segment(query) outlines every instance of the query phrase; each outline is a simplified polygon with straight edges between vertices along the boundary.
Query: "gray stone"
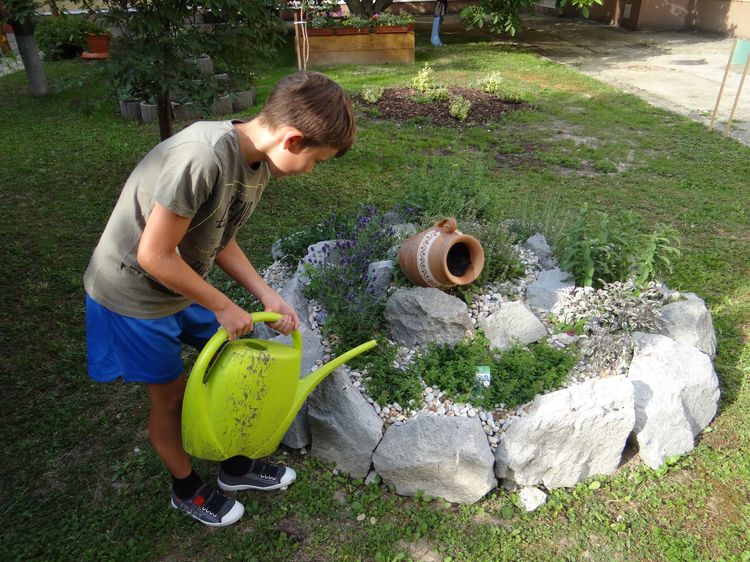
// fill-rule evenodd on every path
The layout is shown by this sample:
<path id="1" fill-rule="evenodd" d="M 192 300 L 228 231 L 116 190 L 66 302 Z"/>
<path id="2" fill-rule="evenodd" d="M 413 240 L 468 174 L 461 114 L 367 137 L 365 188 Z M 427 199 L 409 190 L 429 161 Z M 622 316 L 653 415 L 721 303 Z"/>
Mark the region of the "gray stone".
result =
<path id="1" fill-rule="evenodd" d="M 300 449 L 307 446 L 311 443 L 311 433 L 309 428 L 308 413 L 308 403 L 306 399 L 301 408 L 282 440 L 282 444 L 293 449 Z"/>
<path id="2" fill-rule="evenodd" d="M 523 487 L 518 494 L 518 498 L 523 508 L 528 512 L 533 512 L 541 506 L 545 504 L 547 500 L 547 495 L 541 490 L 535 487 Z"/>
<path id="3" fill-rule="evenodd" d="M 386 297 L 392 277 L 394 262 L 390 260 L 384 260 L 369 264 L 367 273 L 368 277 L 367 290 L 376 298 L 381 299 Z"/>
<path id="4" fill-rule="evenodd" d="M 473 334 L 472 322 L 468 307 L 464 302 L 435 288 L 418 288 L 399 289 L 390 296 L 386 303 L 384 314 L 392 338 L 401 345 L 411 347 L 434 342 L 438 344 L 454 344 Z"/>
<path id="5" fill-rule="evenodd" d="M 495 475 L 507 481 L 502 484 L 509 488 L 514 483 L 520 486 L 531 486 L 542 483 L 546 488 L 570 487 L 595 474 L 613 474 L 618 466 L 628 437 L 633 428 L 635 420 L 633 386 L 624 376 L 597 379 L 537 397 L 526 415 L 511 421 L 496 450 Z"/>
<path id="6" fill-rule="evenodd" d="M 394 485 L 398 494 L 411 496 L 419 490 L 429 495 L 442 497 L 450 502 L 472 503 L 477 501 L 497 485 L 493 472 L 493 457 L 486 437 L 477 418 L 447 417 L 421 413 L 414 419 L 402 425 L 389 427 L 373 456 L 374 467 L 385 483 Z"/>
<path id="7" fill-rule="evenodd" d="M 550 310 L 556 304 L 565 293 L 565 289 L 574 287 L 574 278 L 570 273 L 562 271 L 558 268 L 542 271 L 534 282 L 529 285 L 526 292 L 526 298 L 529 305 L 539 309 Z"/>
<path id="8" fill-rule="evenodd" d="M 702 299 L 693 293 L 686 293 L 682 295 L 685 299 L 665 305 L 662 309 L 662 328 L 659 333 L 682 343 L 695 347 L 713 359 L 716 351 L 716 336 L 711 315 Z"/>
<path id="9" fill-rule="evenodd" d="M 695 436 L 707 426 L 716 414 L 720 394 L 718 380 L 709 356 L 692 346 L 681 343 L 662 335 L 638 333 L 634 334 L 637 346 L 627 377 L 634 385 L 636 418 L 634 431 L 639 447 L 639 454 L 644 463 L 653 468 L 661 466 L 668 457 L 685 453 L 693 449 Z"/>
<path id="10" fill-rule="evenodd" d="M 555 267 L 555 262 L 552 249 L 548 244 L 544 236 L 539 233 L 537 233 L 532 236 L 523 244 L 523 248 L 532 252 L 536 255 L 539 260 L 540 265 L 545 269 L 550 269 Z"/>
<path id="11" fill-rule="evenodd" d="M 524 345 L 538 341 L 547 336 L 547 330 L 537 316 L 521 301 L 503 303 L 498 311 L 480 321 L 480 326 L 489 340 L 491 348 L 504 349 L 510 347 L 516 342 Z"/>
<path id="12" fill-rule="evenodd" d="M 309 406 L 308 417 L 312 439 L 311 453 L 327 462 L 333 462 L 337 469 L 347 473 L 354 478 L 365 478 L 370 470 L 373 452 L 382 438 L 383 422 L 375 413 L 372 407 L 357 389 L 353 387 L 349 376 L 338 368 L 320 383 L 308 399 Z"/>
<path id="13" fill-rule="evenodd" d="M 300 373 L 300 379 L 307 377 L 310 373 L 316 362 L 323 358 L 324 352 L 320 335 L 316 332 L 308 328 L 305 324 L 301 324 L 300 331 L 303 343 L 303 349 Z M 306 400 L 281 442 L 290 448 L 299 449 L 310 444 L 311 438 L 307 414 L 308 410 L 308 405 Z M 291 345 L 291 337 L 278 334 L 273 340 Z"/>
<path id="14" fill-rule="evenodd" d="M 405 223 L 403 224 L 399 224 L 393 225 L 391 229 L 394 236 L 400 239 L 404 239 L 413 235 L 417 233 L 417 227 L 412 223 Z"/>
<path id="15" fill-rule="evenodd" d="M 271 254 L 273 261 L 277 261 L 284 257 L 284 253 L 282 247 L 283 239 L 276 239 L 272 245 L 271 250 Z"/>

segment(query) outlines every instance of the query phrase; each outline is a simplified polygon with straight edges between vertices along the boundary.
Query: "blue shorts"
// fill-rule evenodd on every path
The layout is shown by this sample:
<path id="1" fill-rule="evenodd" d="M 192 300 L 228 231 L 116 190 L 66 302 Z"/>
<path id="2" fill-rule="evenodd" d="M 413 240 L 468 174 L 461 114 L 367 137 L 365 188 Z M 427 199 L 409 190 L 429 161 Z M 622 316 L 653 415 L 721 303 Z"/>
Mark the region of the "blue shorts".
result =
<path id="1" fill-rule="evenodd" d="M 199 305 L 194 304 L 175 314 L 158 319 L 142 319 L 129 317 L 118 314 L 97 303 L 86 294 L 87 357 L 89 377 L 98 382 L 111 382 L 121 377 L 125 382 L 166 383 L 178 378 L 184 370 L 181 345 L 186 343 L 200 349 L 216 333 L 220 326 L 213 312 Z"/>

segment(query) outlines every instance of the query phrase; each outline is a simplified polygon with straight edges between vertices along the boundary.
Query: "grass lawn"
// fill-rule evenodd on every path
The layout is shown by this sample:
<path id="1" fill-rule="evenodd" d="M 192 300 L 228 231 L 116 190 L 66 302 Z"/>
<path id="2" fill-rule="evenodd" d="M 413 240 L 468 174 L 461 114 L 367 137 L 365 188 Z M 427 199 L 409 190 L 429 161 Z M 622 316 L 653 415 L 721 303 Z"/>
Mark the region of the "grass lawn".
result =
<path id="1" fill-rule="evenodd" d="M 489 216 L 539 221 L 551 237 L 566 226 L 583 204 L 615 214 L 634 209 L 647 225 L 670 222 L 681 232 L 683 254 L 668 285 L 706 298 L 718 333 L 717 369 L 723 391 L 719 414 L 691 453 L 657 472 L 631 461 L 613 478 L 596 478 L 569 490 L 554 490 L 545 506 L 529 515 L 515 507 L 511 493 L 495 490 L 475 506 L 456 506 L 426 497 L 402 498 L 382 487 L 349 480 L 305 454 L 280 452 L 276 455 L 297 469 L 300 478 L 288 491 L 240 495 L 248 513 L 235 527 L 217 530 L 205 528 L 168 508 L 169 479 L 148 442 L 146 394 L 140 386 L 93 384 L 86 378 L 82 273 L 127 175 L 158 138 L 158 126 L 132 124 L 116 116 L 91 63 L 72 61 L 45 64 L 54 92 L 43 100 L 30 97 L 23 73 L 0 77 L 0 112 L 3 135 L 0 143 L 1 237 L 8 246 L 0 256 L 5 278 L 0 309 L 0 340 L 4 354 L 0 375 L 0 437 L 5 449 L 0 464 L 0 544 L 4 559 L 75 560 L 453 560 L 750 560 L 750 229 L 750 149 L 699 125 L 505 43 L 471 34 L 443 49 L 429 49 L 426 35 L 419 34 L 416 66 L 339 67 L 323 70 L 355 93 L 364 85 L 406 86 L 421 63 L 430 62 L 438 79 L 449 85 L 467 85 L 489 72 L 499 71 L 535 105 L 533 110 L 513 113 L 488 126 L 437 128 L 424 121 L 389 122 L 360 107 L 357 145 L 343 158 L 322 164 L 312 175 L 274 181 L 239 240 L 258 267 L 268 266 L 273 239 L 365 202 L 388 206 L 415 190 L 444 190 L 450 202 L 475 199 Z M 291 47 L 271 71 L 262 75 L 257 91 L 263 99 L 277 78 L 295 69 Z M 215 475 L 215 466 L 199 461 L 196 468 L 207 478 Z"/>

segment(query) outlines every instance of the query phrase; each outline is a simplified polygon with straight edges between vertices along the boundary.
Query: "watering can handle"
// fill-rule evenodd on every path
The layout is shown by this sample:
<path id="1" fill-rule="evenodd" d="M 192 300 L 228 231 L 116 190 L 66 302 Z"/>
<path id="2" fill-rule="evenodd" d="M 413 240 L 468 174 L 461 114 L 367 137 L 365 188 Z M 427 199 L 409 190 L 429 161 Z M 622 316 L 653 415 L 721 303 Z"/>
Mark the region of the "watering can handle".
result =
<path id="1" fill-rule="evenodd" d="M 226 341 L 228 336 L 226 330 L 222 327 L 217 332 L 205 345 L 198 357 L 191 372 L 191 376 L 198 376 L 205 383 L 209 373 L 208 368 L 213 358 Z M 282 318 L 282 315 L 274 312 L 256 312 L 250 314 L 254 323 L 261 322 L 274 322 Z M 302 339 L 299 330 L 294 330 L 290 333 L 292 340 L 292 347 L 301 353 L 302 349 Z"/>

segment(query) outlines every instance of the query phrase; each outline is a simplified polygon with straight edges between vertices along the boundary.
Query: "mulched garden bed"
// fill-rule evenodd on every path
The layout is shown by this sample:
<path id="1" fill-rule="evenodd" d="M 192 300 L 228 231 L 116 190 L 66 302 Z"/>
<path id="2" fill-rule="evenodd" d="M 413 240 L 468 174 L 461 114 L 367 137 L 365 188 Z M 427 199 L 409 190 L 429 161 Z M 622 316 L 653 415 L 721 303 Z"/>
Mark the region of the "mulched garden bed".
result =
<path id="1" fill-rule="evenodd" d="M 494 95 L 475 89 L 460 87 L 449 87 L 449 91 L 454 96 L 460 96 L 472 103 L 466 120 L 462 121 L 451 116 L 449 112 L 449 101 L 434 101 L 422 104 L 414 101 L 420 94 L 412 88 L 399 88 L 385 89 L 380 100 L 374 104 L 369 104 L 360 96 L 354 96 L 354 100 L 361 106 L 377 108 L 382 118 L 391 120 L 404 121 L 419 117 L 424 117 L 435 125 L 449 127 L 453 127 L 461 125 L 480 125 L 499 121 L 505 113 L 512 111 L 525 110 L 532 108 L 528 103 L 513 103 L 504 101 Z"/>

